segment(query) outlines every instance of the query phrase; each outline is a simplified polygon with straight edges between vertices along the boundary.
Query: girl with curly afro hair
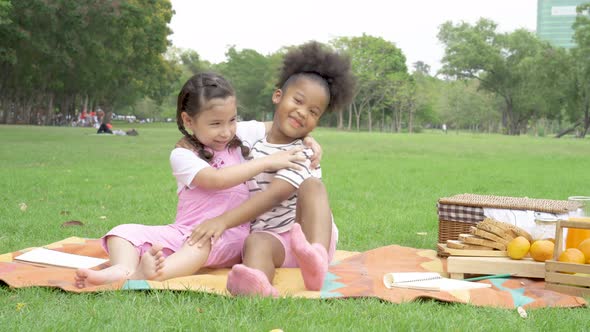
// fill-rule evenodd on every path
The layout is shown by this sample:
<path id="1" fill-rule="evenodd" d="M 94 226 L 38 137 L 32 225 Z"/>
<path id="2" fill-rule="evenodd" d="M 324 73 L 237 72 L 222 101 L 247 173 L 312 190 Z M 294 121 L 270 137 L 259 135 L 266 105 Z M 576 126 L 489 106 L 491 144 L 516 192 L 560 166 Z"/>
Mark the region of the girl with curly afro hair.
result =
<path id="1" fill-rule="evenodd" d="M 299 164 L 300 169 L 292 168 L 258 174 L 250 186 L 252 197 L 242 205 L 212 220 L 230 228 L 251 219 L 251 233 L 246 239 L 242 255 L 243 263 L 234 266 L 228 276 L 227 289 L 234 295 L 278 296 L 278 292 L 272 285 L 276 267 L 299 267 L 307 290 L 320 290 L 330 262 L 335 252 L 338 232 L 330 210 L 326 188 L 321 180 L 321 168 L 312 168 L 308 159 Z M 284 58 L 276 89 L 272 96 L 275 112 L 272 127 L 265 138 L 254 144 L 251 151 L 253 157 L 258 158 L 282 151 L 302 146 L 301 138 L 309 134 L 314 130 L 323 114 L 341 110 L 352 101 L 355 83 L 349 58 L 317 42 L 310 42 L 288 51 Z M 194 241 L 205 241 L 210 235 L 205 223 L 200 226 L 203 233 Z M 303 154 L 309 159 L 311 152 L 304 149 Z"/>

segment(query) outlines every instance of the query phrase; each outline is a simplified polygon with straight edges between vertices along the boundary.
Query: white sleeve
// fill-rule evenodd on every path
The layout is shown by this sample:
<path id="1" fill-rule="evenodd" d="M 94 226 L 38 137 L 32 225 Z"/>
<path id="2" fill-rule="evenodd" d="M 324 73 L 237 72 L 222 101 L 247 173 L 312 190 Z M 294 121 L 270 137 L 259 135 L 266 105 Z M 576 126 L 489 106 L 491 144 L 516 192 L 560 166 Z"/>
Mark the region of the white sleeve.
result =
<path id="1" fill-rule="evenodd" d="M 296 188 L 300 188 L 299 187 L 303 181 L 310 177 L 315 177 L 321 179 L 321 168 L 313 169 L 310 168 L 311 162 L 309 158 L 313 155 L 313 151 L 310 149 L 305 149 L 303 152 L 307 159 L 302 162 L 294 162 L 303 168 L 301 170 L 297 170 L 289 168 L 281 169 L 276 173 L 275 178 L 279 178 L 288 182 Z"/>
<path id="2" fill-rule="evenodd" d="M 244 145 L 250 148 L 254 145 L 254 143 L 262 139 L 266 136 L 266 128 L 264 123 L 257 121 L 254 120 L 250 121 L 240 121 L 237 123 L 236 134 L 242 141 Z"/>
<path id="3" fill-rule="evenodd" d="M 191 189 L 195 187 L 191 185 L 194 178 L 199 171 L 210 166 L 206 161 L 198 157 L 193 151 L 183 148 L 176 148 L 171 151 L 170 160 L 173 174 L 177 180 L 178 184 L 187 187 Z"/>

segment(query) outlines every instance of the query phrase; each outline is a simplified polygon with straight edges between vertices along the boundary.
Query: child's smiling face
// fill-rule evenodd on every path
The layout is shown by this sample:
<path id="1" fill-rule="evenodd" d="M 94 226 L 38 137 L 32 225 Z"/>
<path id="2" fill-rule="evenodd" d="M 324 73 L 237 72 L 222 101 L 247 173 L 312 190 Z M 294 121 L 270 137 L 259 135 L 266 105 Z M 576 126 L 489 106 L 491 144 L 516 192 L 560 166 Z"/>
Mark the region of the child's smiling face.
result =
<path id="1" fill-rule="evenodd" d="M 221 151 L 225 149 L 230 141 L 234 138 L 236 131 L 237 109 L 235 96 L 231 96 L 224 99 L 216 98 L 209 101 L 203 106 L 203 110 L 191 118 L 186 112 L 182 112 L 185 127 L 191 130 L 202 144 L 210 148 L 215 151 Z"/>
<path id="2" fill-rule="evenodd" d="M 325 86 L 314 79 L 302 76 L 298 78 L 286 87 L 284 91 L 279 89 L 273 94 L 272 101 L 276 105 L 274 119 L 273 128 L 269 134 L 269 138 L 274 141 L 270 143 L 289 143 L 295 139 L 302 138 L 309 134 L 317 126 L 320 118 L 328 106 L 329 102 L 329 94 Z"/>

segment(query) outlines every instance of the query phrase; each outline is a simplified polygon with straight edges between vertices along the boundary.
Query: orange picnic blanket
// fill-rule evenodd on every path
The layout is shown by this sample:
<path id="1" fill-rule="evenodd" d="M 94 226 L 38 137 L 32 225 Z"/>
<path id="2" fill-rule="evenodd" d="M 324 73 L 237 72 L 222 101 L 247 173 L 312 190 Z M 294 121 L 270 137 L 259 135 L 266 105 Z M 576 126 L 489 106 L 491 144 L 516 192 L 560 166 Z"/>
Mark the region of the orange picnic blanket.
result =
<path id="1" fill-rule="evenodd" d="M 446 259 L 438 257 L 435 250 L 409 248 L 396 245 L 390 245 L 360 253 L 339 251 L 330 267 L 322 291 L 306 291 L 298 268 L 285 268 L 277 269 L 274 285 L 279 291 L 281 296 L 289 296 L 311 298 L 332 298 L 375 297 L 394 303 L 400 303 L 425 298 L 449 302 L 469 303 L 478 306 L 488 306 L 510 308 L 521 306 L 525 308 L 552 307 L 579 307 L 588 305 L 583 298 L 567 295 L 544 289 L 544 281 L 521 278 L 490 279 L 482 282 L 491 283 L 493 287 L 487 288 L 446 292 L 406 289 L 401 288 L 389 289 L 383 285 L 383 275 L 389 272 L 418 271 L 444 272 L 446 267 Z M 38 286 L 47 287 L 57 287 L 69 292 L 87 292 L 154 289 L 167 290 L 198 291 L 230 296 L 225 289 L 228 269 L 202 270 L 192 276 L 177 278 L 162 282 L 139 280 L 128 280 L 110 284 L 79 289 L 74 286 L 74 269 L 46 266 L 38 266 L 17 262 L 12 259 L 30 249 L 24 249 L 20 251 L 0 255 L 0 280 L 12 287 L 17 288 Z M 65 252 L 101 258 L 108 258 L 98 240 L 72 237 L 43 247 Z"/>

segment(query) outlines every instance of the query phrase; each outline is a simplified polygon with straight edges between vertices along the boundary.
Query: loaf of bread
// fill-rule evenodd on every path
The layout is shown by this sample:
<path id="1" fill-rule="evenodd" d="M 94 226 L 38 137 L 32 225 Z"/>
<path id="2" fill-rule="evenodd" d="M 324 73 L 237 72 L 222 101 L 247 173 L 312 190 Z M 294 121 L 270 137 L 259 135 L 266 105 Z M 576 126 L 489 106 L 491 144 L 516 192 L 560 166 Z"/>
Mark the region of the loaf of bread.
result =
<path id="1" fill-rule="evenodd" d="M 504 251 L 505 249 L 506 251 L 506 246 L 505 244 L 493 241 L 476 236 L 472 234 L 460 234 L 459 236 L 459 240 L 466 243 L 470 244 L 483 246 L 492 248 Z"/>
<path id="2" fill-rule="evenodd" d="M 493 225 L 495 227 L 505 231 L 511 231 L 513 234 L 512 238 L 519 236 L 522 236 L 528 239 L 526 240 L 533 241 L 531 234 L 519 227 L 495 220 L 491 218 L 487 218 L 477 224 L 479 228 L 480 227 L 485 227 L 489 225 Z M 505 239 L 509 236 L 504 233 Z M 481 223 L 484 226 L 480 226 Z"/>
<path id="3" fill-rule="evenodd" d="M 477 250 L 493 250 L 493 248 L 476 245 L 469 244 L 458 240 L 447 240 L 447 247 L 449 248 L 456 249 Z"/>

